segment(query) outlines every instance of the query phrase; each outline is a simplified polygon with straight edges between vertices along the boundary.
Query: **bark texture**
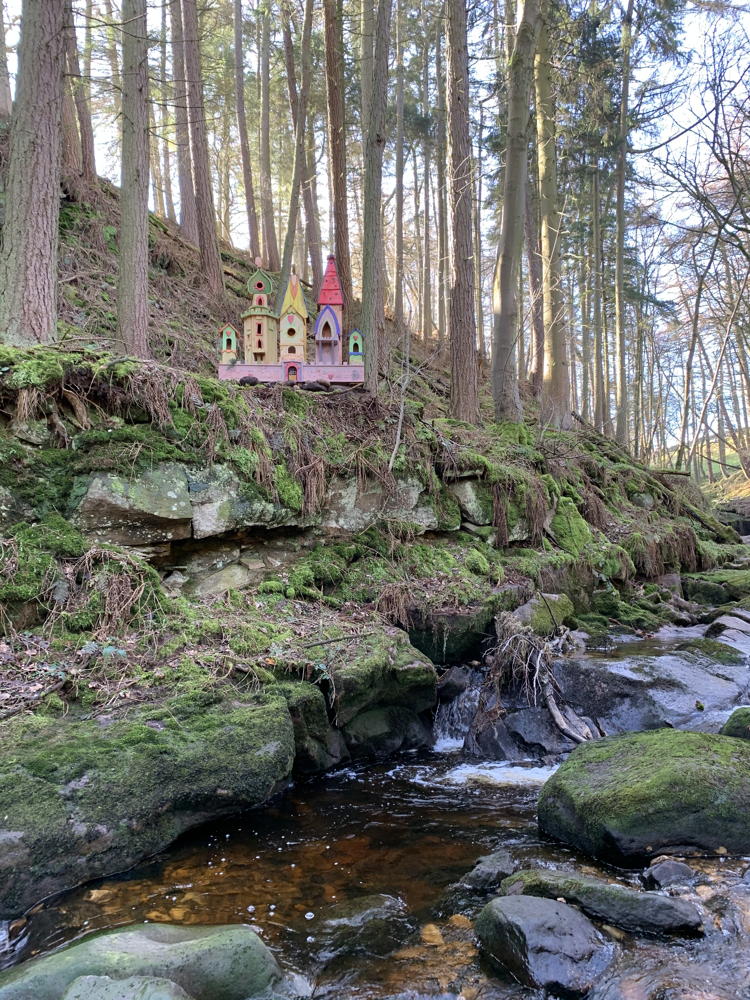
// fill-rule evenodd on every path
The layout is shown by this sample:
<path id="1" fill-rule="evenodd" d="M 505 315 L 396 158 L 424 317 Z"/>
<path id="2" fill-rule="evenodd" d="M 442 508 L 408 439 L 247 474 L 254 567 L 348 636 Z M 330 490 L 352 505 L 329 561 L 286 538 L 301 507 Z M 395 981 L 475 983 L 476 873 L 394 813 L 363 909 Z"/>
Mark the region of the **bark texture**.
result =
<path id="1" fill-rule="evenodd" d="M 215 225 L 215 215 L 211 182 L 199 44 L 199 27 L 196 0 L 182 0 L 185 62 L 187 85 L 190 137 L 193 161 L 198 240 L 202 273 L 211 294 L 218 296 L 224 292 L 223 275 Z"/>
<path id="2" fill-rule="evenodd" d="M 497 419 L 518 421 L 522 416 L 517 371 L 518 301 L 517 295 L 519 267 L 521 258 L 527 172 L 529 107 L 533 74 L 533 63 L 540 23 L 540 0 L 524 0 L 519 6 L 519 19 L 509 66 L 508 119 L 506 161 L 503 189 L 503 206 L 500 237 L 493 287 L 493 347 L 492 370 L 494 407 Z"/>
<path id="3" fill-rule="evenodd" d="M 242 0 L 234 0 L 234 42 L 235 74 L 235 94 L 244 191 L 251 254 L 255 259 L 260 253 L 260 240 L 248 136 L 245 103 L 244 57 Z"/>
<path id="4" fill-rule="evenodd" d="M 260 190 L 262 237 L 264 261 L 265 266 L 272 271 L 279 271 L 280 262 L 275 223 L 271 177 L 270 125 L 270 9 L 266 0 L 266 6 L 262 13 L 261 19 L 260 72 L 261 98 L 260 150 Z"/>
<path id="5" fill-rule="evenodd" d="M 349 238 L 345 118 L 343 47 L 341 13 L 335 0 L 323 0 L 325 28 L 326 84 L 328 132 L 333 196 L 333 212 L 335 247 L 338 273 L 344 299 L 343 314 L 344 329 L 348 329 L 348 321 L 352 300 L 352 280 Z"/>
<path id="6" fill-rule="evenodd" d="M 148 201 L 149 167 L 148 52 L 146 0 L 123 0 L 122 145 L 120 259 L 117 308 L 119 341 L 118 348 L 127 354 L 142 358 L 149 358 L 148 331 L 149 314 L 148 301 Z"/>
<path id="7" fill-rule="evenodd" d="M 50 342 L 55 338 L 57 311 L 57 250 L 60 185 L 61 127 L 65 49 L 65 0 L 24 0 L 15 103 L 12 121 L 6 194 L 6 214 L 0 249 L 0 341 L 19 346 Z"/>
<path id="8" fill-rule="evenodd" d="M 447 87 L 450 251 L 450 288 L 448 300 L 448 332 L 451 356 L 451 414 L 457 419 L 476 424 L 479 417 L 477 377 L 477 366 L 472 208 L 473 190 L 471 145 L 469 131 L 469 89 L 466 0 L 447 0 Z"/>
<path id="9" fill-rule="evenodd" d="M 184 36 L 181 0 L 171 0 L 172 52 L 174 87 L 175 128 L 177 152 L 178 180 L 180 207 L 180 224 L 184 237 L 197 245 L 198 241 L 197 214 L 193 179 L 188 118 L 187 89 L 184 54 Z"/>

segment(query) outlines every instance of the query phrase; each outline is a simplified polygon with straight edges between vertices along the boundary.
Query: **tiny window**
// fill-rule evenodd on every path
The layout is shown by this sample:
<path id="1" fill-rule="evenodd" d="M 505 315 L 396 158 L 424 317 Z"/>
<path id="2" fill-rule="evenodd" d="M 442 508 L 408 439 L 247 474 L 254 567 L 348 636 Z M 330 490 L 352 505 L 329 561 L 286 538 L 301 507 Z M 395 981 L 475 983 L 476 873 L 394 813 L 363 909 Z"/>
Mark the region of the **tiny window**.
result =
<path id="1" fill-rule="evenodd" d="M 265 300 L 264 296 L 261 295 L 256 297 L 257 299 L 256 305 L 260 306 L 265 306 Z"/>
<path id="2" fill-rule="evenodd" d="M 290 366 L 287 373 L 289 381 L 297 381 L 297 368 L 293 366 Z"/>
<path id="3" fill-rule="evenodd" d="M 259 322 L 256 325 L 256 332 L 258 336 L 262 335 L 262 324 L 263 323 Z"/>
<path id="4" fill-rule="evenodd" d="M 231 350 L 232 347 L 231 342 L 231 338 L 228 337 L 226 340 L 226 350 Z"/>
<path id="5" fill-rule="evenodd" d="M 290 345 L 288 349 L 288 353 L 291 354 L 296 354 L 296 348 L 294 345 Z"/>
<path id="6" fill-rule="evenodd" d="M 258 339 L 257 344 L 258 349 L 262 349 L 262 340 L 260 339 Z"/>
<path id="7" fill-rule="evenodd" d="M 262 281 L 258 281 L 257 283 L 256 281 L 256 289 L 262 290 L 264 286 Z"/>

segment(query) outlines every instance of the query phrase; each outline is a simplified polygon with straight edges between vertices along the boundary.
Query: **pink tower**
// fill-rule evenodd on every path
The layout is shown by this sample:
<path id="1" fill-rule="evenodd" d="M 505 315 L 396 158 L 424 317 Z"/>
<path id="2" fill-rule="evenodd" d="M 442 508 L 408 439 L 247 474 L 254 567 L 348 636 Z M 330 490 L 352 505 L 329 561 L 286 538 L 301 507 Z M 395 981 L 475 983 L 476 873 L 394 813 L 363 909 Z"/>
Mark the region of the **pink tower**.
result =
<path id="1" fill-rule="evenodd" d="M 314 329 L 314 334 L 316 349 L 316 364 L 321 365 L 342 365 L 342 344 L 343 340 L 342 321 L 343 298 L 334 255 L 329 255 L 328 261 L 318 300 L 319 310 Z"/>

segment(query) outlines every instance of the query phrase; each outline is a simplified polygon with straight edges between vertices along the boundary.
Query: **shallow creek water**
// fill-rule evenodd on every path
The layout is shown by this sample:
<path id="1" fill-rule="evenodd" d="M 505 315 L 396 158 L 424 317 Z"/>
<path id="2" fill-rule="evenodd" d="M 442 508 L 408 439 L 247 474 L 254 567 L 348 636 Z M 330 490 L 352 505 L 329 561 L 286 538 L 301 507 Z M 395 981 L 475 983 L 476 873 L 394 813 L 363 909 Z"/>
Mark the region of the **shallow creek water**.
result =
<path id="1" fill-rule="evenodd" d="M 466 759 L 454 741 L 444 740 L 433 752 L 409 753 L 384 764 L 352 767 L 297 785 L 272 806 L 196 830 L 161 854 L 125 874 L 92 883 L 39 905 L 9 929 L 12 964 L 96 931 L 143 920 L 187 924 L 251 923 L 286 967 L 302 973 L 318 998 L 431 1000 L 521 1000 L 535 995 L 480 963 L 470 923 L 477 910 L 453 911 L 445 892 L 485 853 L 504 845 L 524 866 L 562 866 L 636 885 L 636 873 L 606 870 L 539 836 L 534 819 L 538 788 L 554 769 Z M 750 886 L 739 882 L 748 862 L 716 859 L 700 863 L 706 877 L 696 899 L 706 906 L 707 937 L 696 941 L 655 941 L 612 932 L 622 947 L 618 966 L 601 985 L 601 1000 L 750 998 Z M 361 955 L 327 968 L 321 965 L 318 929 L 332 905 L 374 893 L 386 893 L 404 899 L 416 928 L 387 959 Z"/>

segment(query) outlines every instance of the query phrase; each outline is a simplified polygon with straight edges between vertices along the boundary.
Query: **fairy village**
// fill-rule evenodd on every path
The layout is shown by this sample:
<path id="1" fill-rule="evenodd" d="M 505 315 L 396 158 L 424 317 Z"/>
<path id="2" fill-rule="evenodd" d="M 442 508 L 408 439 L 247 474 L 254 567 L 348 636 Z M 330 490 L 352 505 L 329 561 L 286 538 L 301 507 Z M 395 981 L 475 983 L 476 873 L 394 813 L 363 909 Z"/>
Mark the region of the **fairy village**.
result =
<path id="1" fill-rule="evenodd" d="M 280 382 L 312 385 L 330 383 L 354 385 L 364 382 L 363 340 L 359 331 L 352 331 L 346 336 L 343 330 L 343 296 L 334 257 L 330 255 L 318 299 L 318 310 L 313 327 L 315 358 L 308 361 L 308 325 L 310 318 L 302 286 L 296 274 L 292 273 L 278 309 L 273 280 L 256 259 L 256 269 L 246 284 L 252 302 L 242 315 L 243 330 L 241 335 L 232 324 L 225 325 L 219 332 L 219 378 L 249 384 Z"/>

